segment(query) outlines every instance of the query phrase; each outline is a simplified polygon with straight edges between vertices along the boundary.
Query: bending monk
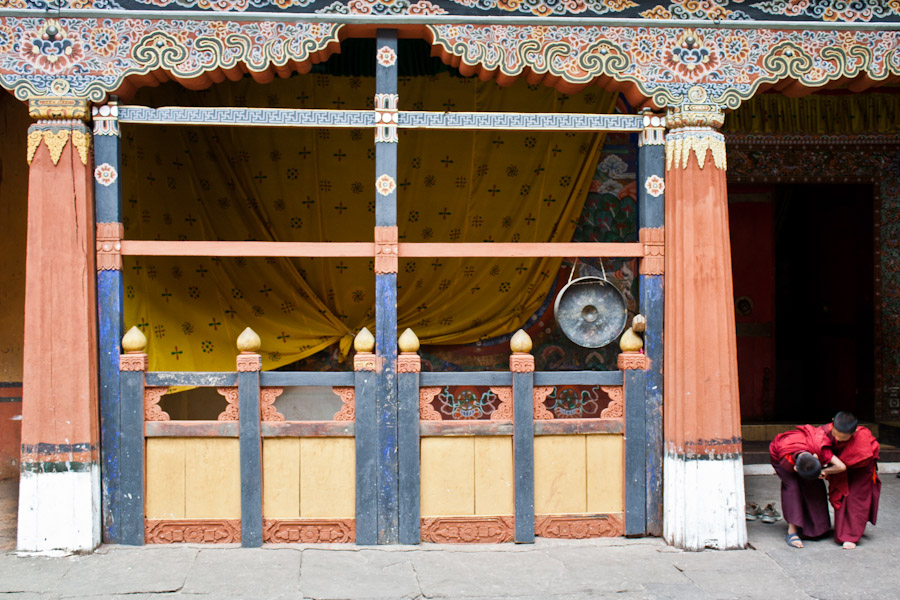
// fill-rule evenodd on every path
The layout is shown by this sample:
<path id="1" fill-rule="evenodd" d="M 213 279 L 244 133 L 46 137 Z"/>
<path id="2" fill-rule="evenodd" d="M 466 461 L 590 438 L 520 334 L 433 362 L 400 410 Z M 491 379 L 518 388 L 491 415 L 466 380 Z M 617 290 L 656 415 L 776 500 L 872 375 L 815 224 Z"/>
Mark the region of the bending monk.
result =
<path id="1" fill-rule="evenodd" d="M 879 445 L 872 433 L 865 426 L 859 426 L 856 418 L 850 412 L 840 411 L 830 423 L 819 428 L 829 437 L 832 451 L 847 467 L 846 471 L 832 476 L 829 481 L 829 498 L 835 512 L 835 540 L 843 545 L 844 549 L 853 549 L 865 531 L 866 522 L 876 523 L 881 486 L 881 482 L 877 475 L 877 461 L 879 457 Z"/>
<path id="2" fill-rule="evenodd" d="M 831 441 L 823 430 L 810 425 L 802 425 L 793 430 L 777 435 L 770 445 L 770 460 L 781 481 L 781 497 L 784 517 L 788 524 L 788 531 L 785 538 L 789 546 L 803 548 L 800 532 L 806 537 L 818 537 L 828 532 L 831 527 L 824 477 L 845 470 L 844 464 L 830 450 Z M 821 465 L 828 465 L 824 470 Z"/>

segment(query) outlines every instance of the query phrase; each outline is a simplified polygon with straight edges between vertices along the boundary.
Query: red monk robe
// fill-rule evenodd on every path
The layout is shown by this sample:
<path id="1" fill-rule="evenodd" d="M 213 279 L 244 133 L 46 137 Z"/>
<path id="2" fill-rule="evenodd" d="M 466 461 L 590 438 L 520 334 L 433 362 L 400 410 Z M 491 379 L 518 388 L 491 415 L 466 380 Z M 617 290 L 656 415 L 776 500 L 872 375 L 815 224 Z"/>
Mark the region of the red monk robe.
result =
<path id="1" fill-rule="evenodd" d="M 851 542 L 856 543 L 864 533 L 867 521 L 876 524 L 877 514 L 881 488 L 881 482 L 877 475 L 876 461 L 879 457 L 879 445 L 872 433 L 866 427 L 860 426 L 848 441 L 840 442 L 833 437 L 831 423 L 819 428 L 828 436 L 834 454 L 847 465 L 847 471 L 829 476 L 829 497 L 835 513 L 835 539 L 838 543 Z"/>
<path id="2" fill-rule="evenodd" d="M 824 481 L 820 479 L 808 480 L 798 475 L 794 469 L 795 457 L 798 453 L 807 452 L 816 455 L 823 466 L 827 465 L 833 457 L 830 447 L 832 443 L 825 432 L 811 425 L 802 425 L 793 430 L 777 435 L 770 445 L 770 458 L 773 466 L 781 481 L 781 495 L 783 516 L 788 523 L 796 526 L 807 537 L 818 537 L 827 533 L 831 528 L 827 495 Z"/>

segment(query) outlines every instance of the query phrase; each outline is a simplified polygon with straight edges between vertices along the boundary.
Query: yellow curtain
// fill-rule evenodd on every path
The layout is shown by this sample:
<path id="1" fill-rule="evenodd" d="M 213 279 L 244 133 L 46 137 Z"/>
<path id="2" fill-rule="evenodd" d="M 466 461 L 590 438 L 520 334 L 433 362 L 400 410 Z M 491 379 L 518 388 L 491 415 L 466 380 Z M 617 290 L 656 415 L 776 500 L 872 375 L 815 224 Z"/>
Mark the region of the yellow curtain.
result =
<path id="1" fill-rule="evenodd" d="M 839 95 L 816 94 L 800 98 L 790 98 L 775 94 L 761 94 L 744 103 L 736 110 L 726 115 L 723 130 L 732 132 L 765 133 L 848 134 L 871 133 L 890 133 L 900 131 L 900 94 L 869 93 L 867 94 Z"/>
<path id="2" fill-rule="evenodd" d="M 126 239 L 325 241 L 371 241 L 374 227 L 374 135 L 370 129 L 292 129 L 125 126 L 123 141 L 123 185 Z M 126 326 L 140 325 L 148 336 L 152 370 L 232 370 L 235 338 L 248 325 L 261 335 L 264 368 L 271 369 L 296 361 L 340 341 L 344 352 L 361 326 L 374 327 L 375 301 L 372 259 L 176 258 L 145 257 L 125 259 Z M 401 131 L 398 162 L 398 222 L 401 241 L 461 242 L 468 241 L 570 241 L 585 199 L 603 139 L 593 132 L 527 132 Z M 401 260 L 398 278 L 398 327 L 412 327 L 424 343 L 459 344 L 510 332 L 523 323 L 543 302 L 559 267 L 560 259 L 441 259 Z M 571 97 L 522 81 L 505 90 L 489 82 L 445 75 L 401 79 L 399 93 L 404 110 L 611 113 L 615 95 L 594 91 Z M 373 79 L 311 75 L 261 85 L 245 80 L 195 93 L 169 86 L 143 92 L 136 102 L 154 105 L 259 106 L 317 108 L 372 108 Z"/>

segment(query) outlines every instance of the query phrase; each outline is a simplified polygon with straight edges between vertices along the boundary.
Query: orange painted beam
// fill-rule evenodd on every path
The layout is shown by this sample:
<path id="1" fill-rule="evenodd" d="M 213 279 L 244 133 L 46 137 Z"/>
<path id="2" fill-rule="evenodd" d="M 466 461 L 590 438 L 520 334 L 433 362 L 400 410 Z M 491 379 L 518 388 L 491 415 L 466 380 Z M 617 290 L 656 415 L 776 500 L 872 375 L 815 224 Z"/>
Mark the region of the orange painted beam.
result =
<path id="1" fill-rule="evenodd" d="M 186 256 L 285 257 L 373 257 L 375 253 L 375 244 L 371 242 L 271 242 L 249 241 L 177 241 L 123 240 L 121 254 L 129 256 Z M 643 243 L 502 243 L 399 243 L 398 248 L 400 258 L 433 257 L 639 257 L 643 255 Z"/>

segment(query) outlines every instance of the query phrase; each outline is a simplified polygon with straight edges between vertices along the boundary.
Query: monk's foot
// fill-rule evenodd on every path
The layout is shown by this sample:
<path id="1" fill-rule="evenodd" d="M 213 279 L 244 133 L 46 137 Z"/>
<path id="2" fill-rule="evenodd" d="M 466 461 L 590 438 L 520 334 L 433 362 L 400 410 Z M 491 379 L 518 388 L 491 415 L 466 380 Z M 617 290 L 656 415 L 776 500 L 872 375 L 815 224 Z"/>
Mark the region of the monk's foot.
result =
<path id="1" fill-rule="evenodd" d="M 804 546 L 797 533 L 792 533 L 788 532 L 785 537 L 786 543 L 793 548 L 802 549 Z"/>
<path id="2" fill-rule="evenodd" d="M 842 546 L 843 549 L 855 549 L 857 546 L 857 544 L 853 542 L 844 542 Z"/>

